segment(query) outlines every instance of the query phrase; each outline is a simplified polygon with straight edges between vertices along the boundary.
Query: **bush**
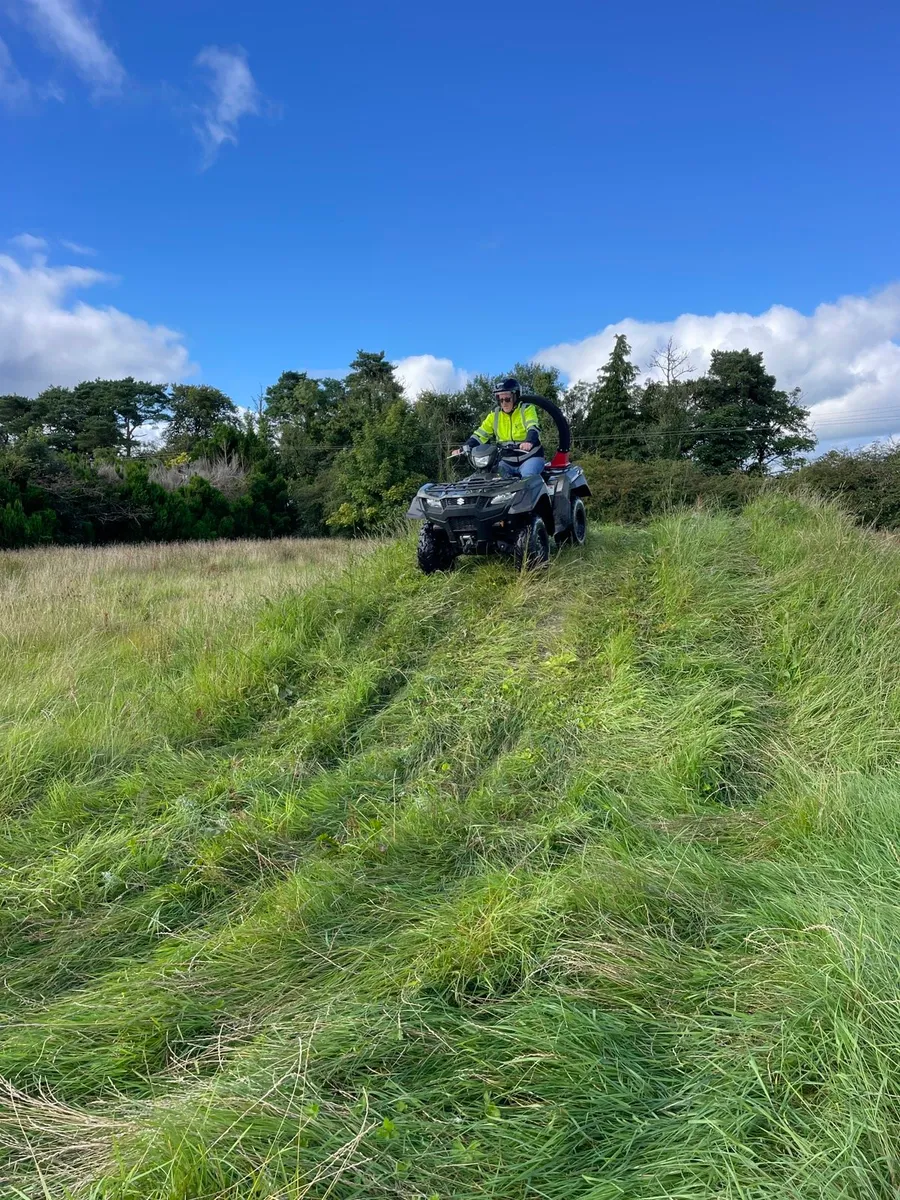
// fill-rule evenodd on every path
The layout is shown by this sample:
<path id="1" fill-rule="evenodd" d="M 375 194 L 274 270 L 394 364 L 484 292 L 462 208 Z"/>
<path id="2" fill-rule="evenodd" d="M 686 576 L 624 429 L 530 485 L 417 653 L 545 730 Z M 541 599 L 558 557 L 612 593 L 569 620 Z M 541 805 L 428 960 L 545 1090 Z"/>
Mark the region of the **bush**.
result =
<path id="1" fill-rule="evenodd" d="M 790 478 L 790 485 L 804 487 L 836 499 L 861 522 L 885 529 L 900 529 L 900 447 L 895 444 L 877 444 L 857 451 L 832 451 L 807 466 Z"/>
<path id="2" fill-rule="evenodd" d="M 17 499 L 0 506 L 0 548 L 18 548 L 52 541 L 56 528 L 55 514 L 51 510 L 43 509 L 27 515 L 21 500 Z"/>
<path id="3" fill-rule="evenodd" d="M 310 537 L 375 528 L 404 510 L 420 479 L 412 459 L 387 453 L 405 430 L 408 413 L 399 407 L 392 417 L 403 429 L 380 430 L 324 468 L 317 477 L 284 479 L 279 461 L 262 438 L 229 430 L 229 441 L 205 446 L 201 459 L 159 463 L 139 459 L 92 462 L 73 454 L 57 454 L 37 435 L 0 450 L 0 550 L 47 542 L 94 543 L 279 537 L 294 534 Z M 688 460 L 633 461 L 588 455 L 579 458 L 593 491 L 587 507 L 594 519 L 609 522 L 642 523 L 673 509 L 700 504 L 737 511 L 766 489 L 812 491 L 836 499 L 861 522 L 886 529 L 900 528 L 900 446 L 878 445 L 854 452 L 832 452 L 796 472 L 772 478 L 741 472 L 710 474 Z"/>
<path id="4" fill-rule="evenodd" d="M 585 455 L 577 460 L 584 469 L 593 493 L 587 508 L 596 519 L 607 521 L 640 522 L 675 508 L 698 503 L 715 504 L 730 509 L 738 509 L 758 494 L 766 482 L 763 478 L 738 472 L 725 475 L 709 475 L 687 460 L 654 460 L 647 462 L 605 459 Z"/>
<path id="5" fill-rule="evenodd" d="M 295 513 L 285 480 L 275 471 L 273 458 L 257 462 L 242 476 L 240 494 L 229 496 L 210 482 L 203 472 L 193 473 L 179 486 L 164 486 L 154 478 L 154 464 L 136 460 L 95 465 L 73 456 L 46 452 L 46 447 L 34 446 L 26 453 L 8 450 L 0 454 L 0 548 L 13 548 L 49 541 L 76 543 L 193 540 L 239 537 L 263 538 L 288 535 L 296 529 Z"/>
<path id="6" fill-rule="evenodd" d="M 245 494 L 247 487 L 247 472 L 239 457 L 225 453 L 213 458 L 204 457 L 182 463 L 153 463 L 148 472 L 148 477 L 167 491 L 174 491 L 186 485 L 195 477 L 203 478 L 228 499 L 233 500 Z"/>
<path id="7" fill-rule="evenodd" d="M 57 529 L 57 519 L 45 493 L 28 481 L 27 472 L 8 452 L 0 458 L 0 548 L 17 548 L 54 540 Z"/>

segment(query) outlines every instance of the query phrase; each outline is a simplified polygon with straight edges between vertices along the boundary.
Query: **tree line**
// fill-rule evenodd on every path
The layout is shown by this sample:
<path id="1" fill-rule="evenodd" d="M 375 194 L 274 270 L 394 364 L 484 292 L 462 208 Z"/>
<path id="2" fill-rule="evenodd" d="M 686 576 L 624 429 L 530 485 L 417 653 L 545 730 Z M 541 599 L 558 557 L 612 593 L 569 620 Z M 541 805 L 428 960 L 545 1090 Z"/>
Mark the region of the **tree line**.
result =
<path id="1" fill-rule="evenodd" d="M 479 375 L 460 390 L 407 397 L 385 352 L 360 351 L 344 378 L 313 378 L 304 372 L 284 371 L 246 411 L 219 389 L 206 385 L 161 385 L 130 379 L 85 381 L 73 387 L 50 387 L 36 396 L 0 395 L 0 546 L 13 546 L 45 541 L 107 541 L 248 536 L 355 534 L 375 530 L 401 513 L 418 486 L 428 478 L 447 478 L 449 456 L 493 405 L 494 378 Z M 604 463 L 630 463 L 659 473 L 659 464 L 683 462 L 690 476 L 758 476 L 799 467 L 815 443 L 799 393 L 780 390 L 758 352 L 714 351 L 705 374 L 691 376 L 685 354 L 671 342 L 654 358 L 652 376 L 644 381 L 622 334 L 594 380 L 564 387 L 558 370 L 535 362 L 511 366 L 524 388 L 559 403 L 572 424 L 576 452 L 600 472 Z M 549 451 L 556 431 L 544 427 Z"/>

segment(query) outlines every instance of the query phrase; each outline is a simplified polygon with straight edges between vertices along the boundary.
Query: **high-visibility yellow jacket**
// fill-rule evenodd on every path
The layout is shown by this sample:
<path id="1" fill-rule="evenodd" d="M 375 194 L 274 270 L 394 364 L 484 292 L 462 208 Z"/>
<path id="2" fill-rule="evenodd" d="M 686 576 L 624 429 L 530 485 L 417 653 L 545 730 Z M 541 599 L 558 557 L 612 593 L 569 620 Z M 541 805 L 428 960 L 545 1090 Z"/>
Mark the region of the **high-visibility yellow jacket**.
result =
<path id="1" fill-rule="evenodd" d="M 536 406 L 520 402 L 510 414 L 505 414 L 499 407 L 490 412 L 468 440 L 468 444 L 485 443 L 493 438 L 497 443 L 520 443 L 528 441 L 535 445 L 540 445 L 540 429 Z"/>

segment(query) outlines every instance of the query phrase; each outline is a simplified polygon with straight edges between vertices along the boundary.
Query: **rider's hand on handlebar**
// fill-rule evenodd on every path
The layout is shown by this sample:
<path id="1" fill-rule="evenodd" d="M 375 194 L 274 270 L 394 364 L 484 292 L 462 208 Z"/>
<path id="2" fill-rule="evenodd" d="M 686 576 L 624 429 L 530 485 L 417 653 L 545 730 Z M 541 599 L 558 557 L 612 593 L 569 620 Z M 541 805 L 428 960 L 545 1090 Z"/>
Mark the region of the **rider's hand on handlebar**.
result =
<path id="1" fill-rule="evenodd" d="M 519 449 L 525 451 L 531 451 L 533 448 L 533 444 L 529 442 L 523 442 L 519 444 Z"/>
<path id="2" fill-rule="evenodd" d="M 453 458 L 460 456 L 463 452 L 462 448 L 455 448 L 451 453 L 450 457 Z"/>

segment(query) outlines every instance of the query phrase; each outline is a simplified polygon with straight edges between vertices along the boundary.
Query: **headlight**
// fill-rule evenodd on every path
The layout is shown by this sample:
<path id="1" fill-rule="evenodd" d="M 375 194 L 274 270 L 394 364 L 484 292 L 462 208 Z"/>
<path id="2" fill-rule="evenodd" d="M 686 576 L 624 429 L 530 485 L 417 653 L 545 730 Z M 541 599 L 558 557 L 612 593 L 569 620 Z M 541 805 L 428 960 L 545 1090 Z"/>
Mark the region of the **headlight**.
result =
<path id="1" fill-rule="evenodd" d="M 429 497 L 425 497 L 425 503 L 430 506 L 436 508 L 440 509 L 442 507 L 441 500 L 439 499 Z"/>
<path id="2" fill-rule="evenodd" d="M 505 502 L 514 498 L 518 492 L 515 491 L 509 491 L 496 494 L 491 498 L 490 503 L 495 504 Z"/>

